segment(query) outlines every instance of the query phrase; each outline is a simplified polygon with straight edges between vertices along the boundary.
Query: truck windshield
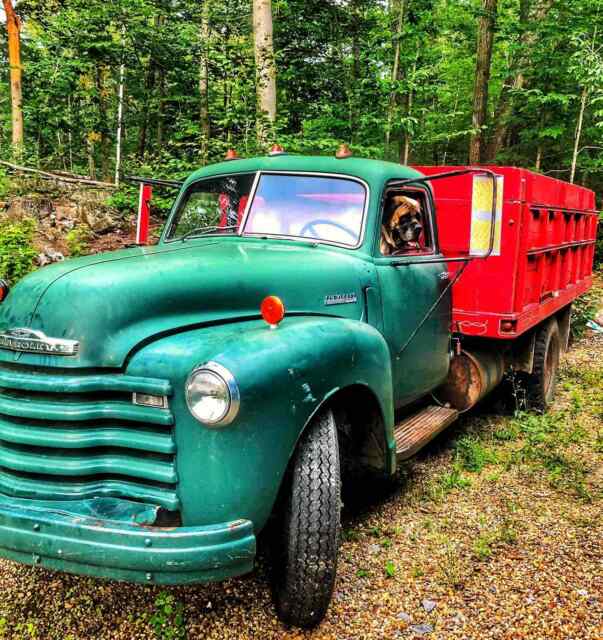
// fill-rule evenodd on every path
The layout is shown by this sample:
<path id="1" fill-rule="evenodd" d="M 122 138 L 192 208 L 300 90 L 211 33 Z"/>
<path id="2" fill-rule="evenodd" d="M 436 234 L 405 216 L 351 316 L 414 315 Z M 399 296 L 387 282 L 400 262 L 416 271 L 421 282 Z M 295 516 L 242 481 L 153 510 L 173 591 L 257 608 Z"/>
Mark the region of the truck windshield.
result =
<path id="1" fill-rule="evenodd" d="M 367 189 L 360 183 L 352 179 L 326 176 L 261 173 L 245 222 L 243 219 L 251 193 L 256 173 L 232 175 L 200 181 L 192 186 L 185 195 L 171 223 L 167 236 L 167 240 L 180 239 L 213 234 L 233 234 L 241 231 L 240 227 L 243 223 L 242 235 L 299 238 L 333 243 L 352 247 L 358 245 L 361 236 Z"/>
<path id="2" fill-rule="evenodd" d="M 255 173 L 224 176 L 201 181 L 192 185 L 186 193 L 172 221 L 167 235 L 168 239 L 183 239 L 199 235 L 236 233 L 241 223 L 255 176 Z"/>
<path id="3" fill-rule="evenodd" d="M 243 234 L 312 239 L 350 246 L 357 246 L 361 237 L 366 191 L 362 184 L 351 179 L 326 176 L 312 176 L 281 174 L 262 174 L 243 230 Z"/>

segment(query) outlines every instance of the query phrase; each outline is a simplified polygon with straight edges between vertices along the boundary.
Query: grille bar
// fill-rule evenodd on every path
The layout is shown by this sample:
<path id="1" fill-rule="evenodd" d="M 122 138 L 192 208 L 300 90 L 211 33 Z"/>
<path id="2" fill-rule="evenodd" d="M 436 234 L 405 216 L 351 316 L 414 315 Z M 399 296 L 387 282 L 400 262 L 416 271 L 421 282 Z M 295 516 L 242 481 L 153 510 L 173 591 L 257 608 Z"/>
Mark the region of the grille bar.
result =
<path id="1" fill-rule="evenodd" d="M 63 375 L 40 373 L 31 374 L 9 369 L 0 369 L 0 387 L 17 390 L 65 393 L 84 393 L 102 391 L 127 392 L 135 392 L 166 396 L 172 395 L 172 389 L 169 381 L 149 378 L 129 376 L 121 374 L 110 374 L 83 376 Z"/>
<path id="2" fill-rule="evenodd" d="M 72 499 L 86 499 L 99 496 L 106 497 L 126 497 L 136 499 L 161 506 L 170 511 L 175 511 L 181 506 L 175 490 L 140 484 L 126 480 L 104 479 L 85 481 L 72 481 L 34 478 L 27 478 L 0 471 L 0 492 L 18 497 L 45 499 L 67 500 Z"/>
<path id="3" fill-rule="evenodd" d="M 4 443 L 0 443 L 0 466 L 14 470 L 40 474 L 74 476 L 87 476 L 95 474 L 120 474 L 148 480 L 166 483 L 175 483 L 177 479 L 175 468 L 173 463 L 125 455 L 113 454 L 99 454 L 67 455 L 60 451 L 56 453 L 47 452 L 41 453 L 35 453 L 24 450 L 15 450 Z"/>
<path id="4" fill-rule="evenodd" d="M 173 454 L 176 450 L 174 438 L 170 431 L 161 433 L 134 431 L 126 427 L 118 426 L 105 427 L 101 426 L 95 426 L 75 429 L 33 424 L 14 423 L 0 417 L 0 440 L 10 443 L 40 447 L 77 449 L 96 447 L 120 447 L 165 454 Z"/>
<path id="5" fill-rule="evenodd" d="M 56 402 L 45 400 L 21 398 L 12 398 L 0 394 L 0 414 L 16 417 L 38 419 L 42 420 L 75 421 L 106 419 L 119 419 L 163 425 L 173 425 L 173 417 L 170 411 L 113 401 L 72 403 Z"/>

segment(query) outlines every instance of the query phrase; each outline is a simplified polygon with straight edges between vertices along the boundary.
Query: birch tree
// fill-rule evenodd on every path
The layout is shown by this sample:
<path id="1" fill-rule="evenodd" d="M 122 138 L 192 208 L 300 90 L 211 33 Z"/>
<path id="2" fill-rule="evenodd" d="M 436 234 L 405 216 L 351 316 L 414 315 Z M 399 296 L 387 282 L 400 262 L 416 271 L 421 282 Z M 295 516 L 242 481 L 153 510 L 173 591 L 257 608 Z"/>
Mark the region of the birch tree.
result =
<path id="1" fill-rule="evenodd" d="M 259 144 L 265 144 L 276 119 L 276 68 L 274 60 L 273 33 L 272 5 L 271 0 L 253 0 L 253 27 L 256 70 L 256 83 L 258 115 L 258 140 Z"/>
<path id="2" fill-rule="evenodd" d="M 574 183 L 576 174 L 578 159 L 583 131 L 585 114 L 588 107 L 591 103 L 601 101 L 603 94 L 603 46 L 597 43 L 597 28 L 591 38 L 580 36 L 574 39 L 576 49 L 572 57 L 571 70 L 575 75 L 581 87 L 580 96 L 580 104 L 576 124 L 570 174 L 570 182 Z"/>
<path id="3" fill-rule="evenodd" d="M 201 50 L 199 66 L 199 97 L 200 101 L 199 114 L 199 118 L 201 141 L 200 155 L 204 164 L 207 160 L 207 154 L 210 135 L 209 94 L 209 37 L 210 33 L 209 16 L 209 2 L 205 0 L 202 10 L 200 30 L 200 46 Z"/>

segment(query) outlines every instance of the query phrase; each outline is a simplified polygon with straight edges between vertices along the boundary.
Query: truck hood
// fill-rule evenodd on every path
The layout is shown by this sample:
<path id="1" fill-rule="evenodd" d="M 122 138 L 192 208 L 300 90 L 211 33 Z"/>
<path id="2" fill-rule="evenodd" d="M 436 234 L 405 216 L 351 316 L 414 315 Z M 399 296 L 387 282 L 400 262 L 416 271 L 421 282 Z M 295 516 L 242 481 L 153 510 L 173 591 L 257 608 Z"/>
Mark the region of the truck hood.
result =
<path id="1" fill-rule="evenodd" d="M 63 367 L 121 367 L 134 347 L 157 336 L 196 326 L 258 317 L 260 304 L 265 295 L 278 295 L 283 301 L 288 313 L 300 314 L 309 313 L 361 319 L 363 306 L 358 266 L 363 263 L 353 254 L 320 246 L 298 243 L 209 238 L 182 243 L 131 249 L 67 261 L 41 269 L 22 280 L 0 306 L 0 332 L 23 327 L 42 332 L 47 337 L 74 340 L 80 344 L 77 356 L 16 353 L 0 348 L 0 360 Z M 345 304 L 326 304 L 328 296 L 348 296 Z"/>

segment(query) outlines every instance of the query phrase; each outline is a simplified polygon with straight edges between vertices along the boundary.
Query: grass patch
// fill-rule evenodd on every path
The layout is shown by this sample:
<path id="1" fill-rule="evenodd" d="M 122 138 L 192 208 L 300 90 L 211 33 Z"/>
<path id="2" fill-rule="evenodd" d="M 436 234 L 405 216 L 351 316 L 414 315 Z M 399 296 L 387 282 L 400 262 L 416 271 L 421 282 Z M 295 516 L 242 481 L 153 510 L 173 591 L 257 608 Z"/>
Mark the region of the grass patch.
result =
<path id="1" fill-rule="evenodd" d="M 522 439 L 522 445 L 510 456 L 510 463 L 529 465 L 534 470 L 546 470 L 550 485 L 556 489 L 567 491 L 585 500 L 590 500 L 591 497 L 586 485 L 586 478 L 589 470 L 582 457 L 567 450 L 569 445 L 581 443 L 586 439 L 586 433 L 577 418 L 581 408 L 577 402 L 573 401 L 569 408 L 559 412 L 540 415 L 536 414 L 520 414 L 513 420 L 513 428 L 517 430 Z"/>
<path id="2" fill-rule="evenodd" d="M 497 462 L 497 457 L 495 452 L 484 445 L 482 441 L 475 436 L 471 435 L 464 435 L 456 442 L 456 458 L 463 470 L 474 472 L 479 472 L 486 466 Z"/>

